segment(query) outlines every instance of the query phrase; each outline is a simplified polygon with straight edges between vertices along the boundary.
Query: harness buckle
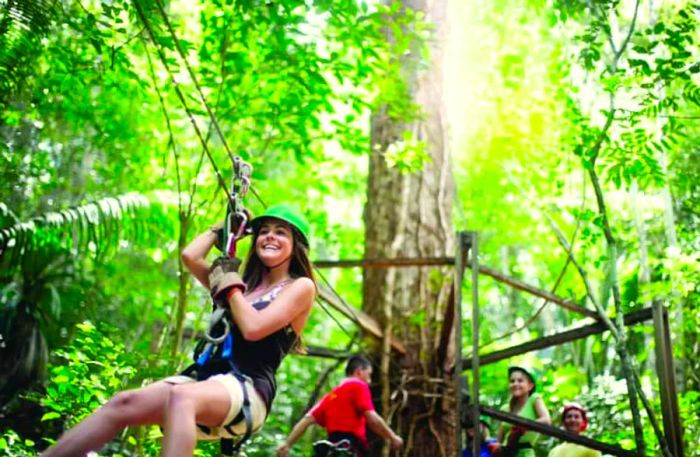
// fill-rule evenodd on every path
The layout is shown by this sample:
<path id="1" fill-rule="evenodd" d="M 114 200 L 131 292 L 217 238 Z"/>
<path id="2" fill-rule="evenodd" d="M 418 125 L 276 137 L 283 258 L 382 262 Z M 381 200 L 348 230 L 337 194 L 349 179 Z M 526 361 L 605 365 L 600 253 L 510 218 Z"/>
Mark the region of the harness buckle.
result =
<path id="1" fill-rule="evenodd" d="M 223 308 L 217 306 L 212 313 L 210 317 L 209 326 L 206 333 L 204 335 L 207 340 L 214 345 L 218 345 L 222 343 L 230 333 L 230 325 L 229 321 L 225 317 L 227 311 Z M 212 333 L 213 329 L 221 322 L 223 322 L 224 328 L 223 333 L 219 336 L 213 336 Z"/>

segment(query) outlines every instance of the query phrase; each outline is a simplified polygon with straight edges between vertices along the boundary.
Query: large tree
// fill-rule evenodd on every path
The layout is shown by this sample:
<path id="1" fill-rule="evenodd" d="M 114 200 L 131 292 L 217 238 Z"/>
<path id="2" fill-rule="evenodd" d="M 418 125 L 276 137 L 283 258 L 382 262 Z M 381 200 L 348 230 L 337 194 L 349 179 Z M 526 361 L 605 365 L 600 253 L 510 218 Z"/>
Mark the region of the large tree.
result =
<path id="1" fill-rule="evenodd" d="M 364 217 L 366 229 L 365 258 L 428 257 L 452 255 L 454 242 L 451 214 L 454 190 L 447 140 L 447 129 L 442 89 L 443 40 L 446 27 L 446 1 L 404 1 L 402 7 L 423 13 L 432 26 L 430 67 L 425 69 L 417 45 L 410 46 L 399 60 L 400 72 L 407 82 L 406 91 L 422 112 L 408 121 L 395 119 L 393 106 L 382 106 L 373 114 L 371 132 L 372 147 L 370 159 L 367 200 Z M 367 269 L 364 276 L 364 310 L 378 320 L 385 330 L 384 342 L 376 350 L 382 387 L 381 406 L 406 442 L 403 454 L 408 455 L 454 455 L 455 424 L 452 377 L 453 356 L 443 357 L 438 349 L 445 314 L 449 300 L 452 276 L 450 271 L 426 267 Z M 404 341 L 408 350 L 401 360 L 391 349 L 391 336 Z M 418 22 L 404 23 L 404 30 L 393 29 L 387 38 L 400 43 L 406 28 L 416 27 Z M 391 397 L 392 390 L 407 394 Z"/>

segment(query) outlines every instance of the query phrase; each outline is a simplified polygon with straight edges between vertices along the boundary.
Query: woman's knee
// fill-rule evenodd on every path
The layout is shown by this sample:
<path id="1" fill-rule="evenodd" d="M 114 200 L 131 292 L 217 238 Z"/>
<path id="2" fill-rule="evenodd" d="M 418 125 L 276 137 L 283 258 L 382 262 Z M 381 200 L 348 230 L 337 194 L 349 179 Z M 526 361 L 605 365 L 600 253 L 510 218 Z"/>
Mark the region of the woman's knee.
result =
<path id="1" fill-rule="evenodd" d="M 151 386 L 140 389 L 123 391 L 117 394 L 113 397 L 104 405 L 103 409 L 110 421 L 120 427 L 149 423 L 159 423 L 162 419 L 165 404 L 169 395 L 170 385 L 166 385 L 157 387 Z"/>
<path id="2" fill-rule="evenodd" d="M 129 426 L 131 421 L 131 416 L 134 416 L 139 404 L 142 403 L 141 396 L 138 391 L 132 390 L 119 392 L 115 395 L 103 406 L 103 411 L 116 426 Z"/>
<path id="3" fill-rule="evenodd" d="M 167 410 L 181 414 L 186 411 L 194 410 L 194 401 L 186 385 L 173 385 L 169 392 L 168 403 Z"/>

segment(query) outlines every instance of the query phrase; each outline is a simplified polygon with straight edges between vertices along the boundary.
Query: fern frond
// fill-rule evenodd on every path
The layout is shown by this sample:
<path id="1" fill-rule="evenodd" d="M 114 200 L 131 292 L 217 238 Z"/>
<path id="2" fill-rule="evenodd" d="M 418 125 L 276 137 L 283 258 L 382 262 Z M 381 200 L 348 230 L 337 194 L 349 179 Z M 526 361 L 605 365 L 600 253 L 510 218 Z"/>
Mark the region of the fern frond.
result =
<path id="1" fill-rule="evenodd" d="M 0 202 L 0 229 L 4 228 L 10 225 L 15 224 L 19 222 L 19 220 L 15 214 L 9 208 L 4 202 Z"/>
<path id="2" fill-rule="evenodd" d="M 121 196 L 105 198 L 94 202 L 61 211 L 47 213 L 10 226 L 0 230 L 0 266 L 9 267 L 16 265 L 25 255 L 40 253 L 44 249 L 55 248 L 57 244 L 77 255 L 88 252 L 98 257 L 117 247 L 126 240 L 130 242 L 145 241 L 152 235 L 153 227 L 148 227 L 149 223 L 161 230 L 168 224 L 163 222 L 169 219 L 142 194 L 130 193 Z"/>

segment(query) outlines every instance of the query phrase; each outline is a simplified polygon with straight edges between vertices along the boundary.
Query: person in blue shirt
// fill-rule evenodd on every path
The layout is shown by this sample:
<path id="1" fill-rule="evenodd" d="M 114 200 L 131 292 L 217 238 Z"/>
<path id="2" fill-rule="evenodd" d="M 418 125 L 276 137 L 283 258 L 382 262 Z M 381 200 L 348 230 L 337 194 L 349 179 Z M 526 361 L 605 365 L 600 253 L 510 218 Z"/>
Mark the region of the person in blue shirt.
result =
<path id="1" fill-rule="evenodd" d="M 485 418 L 481 418 L 479 421 L 480 441 L 480 446 L 479 457 L 494 457 L 500 449 L 500 444 L 497 439 L 490 437 L 489 428 L 489 424 Z M 473 457 L 473 442 L 475 435 L 475 427 L 470 427 L 466 429 L 467 435 L 467 440 L 465 449 L 462 450 L 462 457 Z"/>

